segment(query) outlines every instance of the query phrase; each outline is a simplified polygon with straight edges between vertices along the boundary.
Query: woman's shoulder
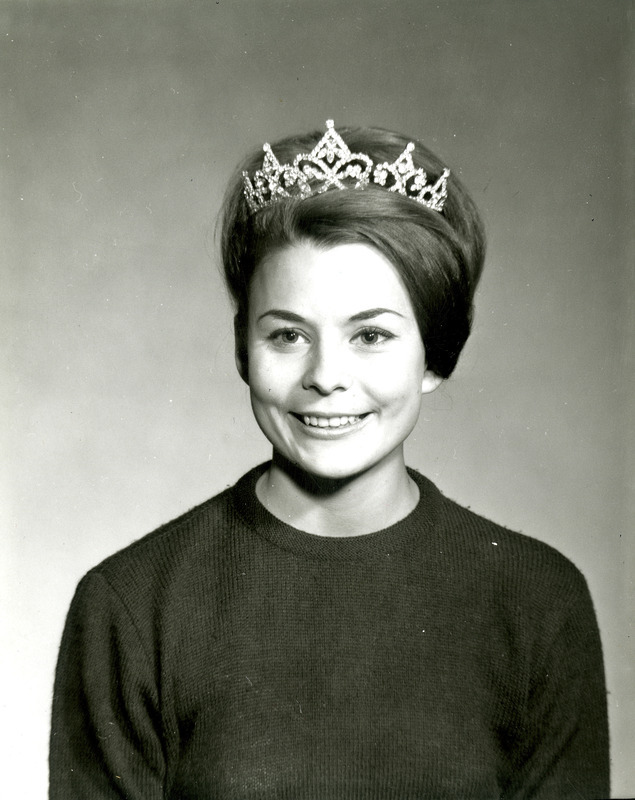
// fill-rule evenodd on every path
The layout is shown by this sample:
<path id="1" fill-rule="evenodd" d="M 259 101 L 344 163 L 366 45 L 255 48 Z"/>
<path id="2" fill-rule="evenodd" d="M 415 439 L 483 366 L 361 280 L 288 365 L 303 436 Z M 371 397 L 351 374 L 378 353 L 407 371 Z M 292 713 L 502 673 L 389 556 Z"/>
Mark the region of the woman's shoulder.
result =
<path id="1" fill-rule="evenodd" d="M 499 558 L 508 559 L 515 563 L 522 562 L 532 569 L 553 570 L 562 575 L 579 576 L 580 572 L 573 562 L 553 545 L 525 533 L 513 530 L 482 515 L 450 499 L 444 498 L 445 519 L 447 525 L 459 527 L 469 532 L 471 542 L 478 543 Z"/>
<path id="2" fill-rule="evenodd" d="M 445 551 L 455 564 L 456 574 L 463 574 L 477 582 L 516 587 L 518 591 L 528 596 L 545 593 L 565 599 L 569 597 L 573 599 L 587 593 L 586 581 L 579 569 L 570 559 L 554 546 L 546 542 L 504 526 L 445 496 L 423 476 L 417 476 L 431 487 L 428 491 L 436 491 L 437 497 L 436 534 L 437 546 Z"/>
<path id="3" fill-rule="evenodd" d="M 250 477 L 255 470 L 251 470 L 236 483 L 150 532 L 109 556 L 94 567 L 85 575 L 82 582 L 86 584 L 105 582 L 117 594 L 137 594 L 141 588 L 147 595 L 164 594 L 167 587 L 183 586 L 195 579 L 196 574 L 204 569 L 212 572 L 225 561 L 228 542 L 242 523 L 238 509 L 240 496 L 237 492 L 237 488 L 251 482 Z"/>
<path id="4" fill-rule="evenodd" d="M 231 514 L 230 489 L 225 490 L 193 507 L 126 546 L 108 557 L 95 567 L 93 571 L 102 571 L 107 572 L 120 570 L 129 563 L 138 567 L 140 563 L 152 563 L 167 558 L 171 560 L 190 551 L 197 551 L 203 546 L 210 544 L 210 535 L 222 528 L 223 524 L 229 521 Z"/>

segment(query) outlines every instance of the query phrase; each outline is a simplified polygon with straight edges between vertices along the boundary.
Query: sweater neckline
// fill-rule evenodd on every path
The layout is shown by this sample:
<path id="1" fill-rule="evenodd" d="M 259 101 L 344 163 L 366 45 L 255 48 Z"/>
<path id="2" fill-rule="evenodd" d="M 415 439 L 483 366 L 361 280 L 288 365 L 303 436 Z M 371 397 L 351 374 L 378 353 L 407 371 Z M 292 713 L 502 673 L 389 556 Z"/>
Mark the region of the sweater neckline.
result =
<path id="1" fill-rule="evenodd" d="M 441 498 L 441 494 L 434 484 L 414 469 L 408 467 L 408 472 L 419 488 L 419 501 L 413 510 L 403 519 L 392 525 L 377 531 L 355 536 L 322 536 L 297 529 L 279 519 L 266 509 L 256 495 L 256 483 L 269 466 L 270 462 L 265 462 L 246 473 L 231 489 L 232 503 L 237 513 L 256 534 L 278 547 L 294 554 L 319 560 L 338 561 L 371 559 L 379 557 L 384 558 L 413 544 L 415 539 L 426 538 L 432 532 L 437 516 Z"/>

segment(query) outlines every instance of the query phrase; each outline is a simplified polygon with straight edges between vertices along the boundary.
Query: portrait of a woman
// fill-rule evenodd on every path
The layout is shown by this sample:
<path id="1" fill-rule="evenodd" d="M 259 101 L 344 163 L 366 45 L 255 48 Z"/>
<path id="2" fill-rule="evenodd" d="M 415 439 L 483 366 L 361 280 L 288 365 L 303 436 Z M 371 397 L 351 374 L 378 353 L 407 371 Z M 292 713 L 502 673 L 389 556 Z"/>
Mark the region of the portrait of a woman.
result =
<path id="1" fill-rule="evenodd" d="M 50 750 L 51 798 L 216 799 L 481 798 L 600 798 L 609 796 L 607 708 L 602 651 L 594 610 L 584 576 L 570 560 L 549 545 L 496 524 L 447 498 L 428 477 L 409 467 L 403 449 L 430 395 L 452 374 L 471 329 L 476 288 L 485 262 L 485 232 L 477 207 L 453 168 L 435 155 L 417 135 L 330 121 L 323 127 L 261 146 L 240 164 L 224 198 L 218 234 L 226 283 L 235 311 L 235 360 L 258 425 L 271 446 L 271 459 L 249 470 L 237 483 L 98 564 L 79 583 L 67 620 L 56 673 Z"/>

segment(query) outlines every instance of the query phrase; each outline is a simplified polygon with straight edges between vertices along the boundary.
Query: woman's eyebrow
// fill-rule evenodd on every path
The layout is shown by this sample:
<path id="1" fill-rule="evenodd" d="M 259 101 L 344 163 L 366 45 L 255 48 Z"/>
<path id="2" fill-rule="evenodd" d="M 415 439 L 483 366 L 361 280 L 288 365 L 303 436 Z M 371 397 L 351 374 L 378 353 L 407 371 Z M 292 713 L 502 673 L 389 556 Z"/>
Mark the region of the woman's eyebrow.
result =
<path id="1" fill-rule="evenodd" d="M 350 317 L 350 321 L 361 321 L 370 319 L 385 314 L 392 314 L 403 318 L 404 315 L 394 310 L 385 308 L 375 308 L 363 311 L 362 311 Z"/>
<path id="2" fill-rule="evenodd" d="M 260 315 L 257 319 L 258 322 L 264 318 L 269 316 L 286 320 L 292 322 L 302 323 L 307 321 L 303 317 L 293 312 L 281 309 L 270 309 Z"/>
<path id="3" fill-rule="evenodd" d="M 267 317 L 273 317 L 291 322 L 302 323 L 308 322 L 304 317 L 288 310 L 280 309 L 270 309 L 260 315 L 257 319 L 258 322 Z M 355 322 L 372 319 L 383 314 L 392 314 L 404 318 L 404 315 L 394 310 L 380 307 L 358 312 L 350 317 L 348 321 Z"/>

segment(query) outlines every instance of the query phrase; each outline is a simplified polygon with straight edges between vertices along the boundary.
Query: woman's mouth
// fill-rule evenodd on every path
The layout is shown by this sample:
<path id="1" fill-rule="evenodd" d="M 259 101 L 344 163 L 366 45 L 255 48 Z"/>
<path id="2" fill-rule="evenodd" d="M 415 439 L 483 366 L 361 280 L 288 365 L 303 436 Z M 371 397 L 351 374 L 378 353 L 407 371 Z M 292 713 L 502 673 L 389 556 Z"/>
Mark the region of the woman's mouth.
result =
<path id="1" fill-rule="evenodd" d="M 355 425 L 368 415 L 367 413 L 359 415 L 344 415 L 320 416 L 301 414 L 297 414 L 292 412 L 294 416 L 306 426 L 310 428 L 340 428 L 349 427 Z"/>

